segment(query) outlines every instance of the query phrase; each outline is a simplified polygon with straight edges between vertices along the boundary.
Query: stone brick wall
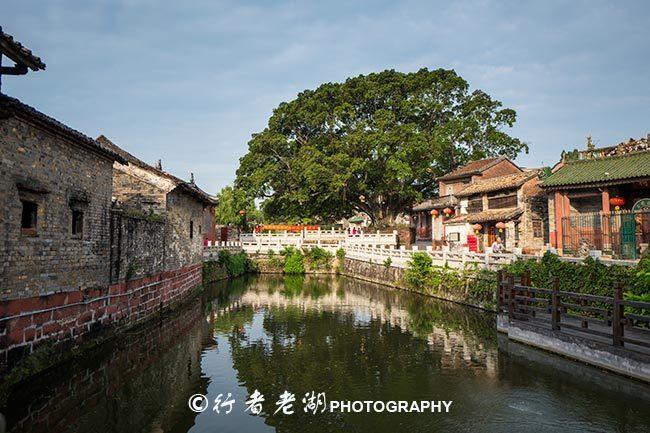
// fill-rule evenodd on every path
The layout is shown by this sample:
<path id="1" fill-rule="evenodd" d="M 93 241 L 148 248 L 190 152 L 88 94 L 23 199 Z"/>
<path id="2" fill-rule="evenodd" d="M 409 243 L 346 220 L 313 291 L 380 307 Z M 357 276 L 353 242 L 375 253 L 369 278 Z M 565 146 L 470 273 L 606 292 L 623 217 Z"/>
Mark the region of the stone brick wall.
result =
<path id="1" fill-rule="evenodd" d="M 172 187 L 167 179 L 159 178 L 154 178 L 144 170 L 138 167 L 131 165 L 123 165 L 115 162 L 113 173 L 113 196 L 124 207 L 147 209 L 153 209 L 159 212 L 164 212 L 166 205 L 166 193 Z"/>
<path id="2" fill-rule="evenodd" d="M 152 276 L 140 278 L 103 287 L 4 301 L 0 303 L 0 370 L 11 369 L 16 362 L 45 345 L 52 346 L 59 350 L 67 350 L 91 339 L 106 331 L 136 323 L 150 316 L 155 312 L 181 301 L 195 287 L 202 283 L 202 263 L 192 265 L 172 271 L 165 271 Z"/>
<path id="3" fill-rule="evenodd" d="M 114 170 L 113 160 L 78 143 L 14 117 L 0 118 L 0 218 L 0 374 L 28 355 L 50 346 L 63 351 L 91 339 L 100 333 L 135 323 L 186 296 L 192 288 L 201 284 L 203 205 L 188 193 L 177 189 L 165 195 L 175 184 L 169 179 L 152 177 L 139 167 L 116 164 L 122 170 Z M 23 205 L 21 200 L 33 201 L 38 205 L 36 230 L 21 230 Z M 113 184 L 117 195 L 133 206 L 127 206 L 120 212 L 112 208 L 111 201 Z M 81 235 L 73 234 L 73 210 L 84 212 Z M 136 215 L 128 213 L 138 209 L 154 208 L 162 214 L 168 214 L 167 219 L 153 218 L 146 212 Z M 134 174 L 142 174 L 145 178 L 137 180 Z M 127 197 L 127 188 L 136 193 Z M 194 226 L 190 238 L 190 220 Z M 115 181 L 114 172 L 121 173 Z"/>
<path id="4" fill-rule="evenodd" d="M 549 221 L 548 200 L 546 195 L 543 190 L 539 187 L 539 179 L 533 178 L 524 184 L 519 191 L 524 210 L 519 226 L 520 234 L 520 243 L 524 253 L 538 253 L 549 241 Z M 534 236 L 534 229 L 533 225 L 535 220 L 542 221 L 542 237 Z"/>
<path id="5" fill-rule="evenodd" d="M 157 274 L 165 270 L 165 242 L 164 219 L 160 217 L 129 215 L 129 209 L 114 209 L 111 213 L 111 283 Z"/>
<path id="6" fill-rule="evenodd" d="M 165 230 L 165 266 L 167 270 L 202 262 L 203 248 L 202 230 L 204 206 L 192 196 L 177 188 L 167 194 L 167 212 Z M 190 233 L 192 227 L 193 234 Z"/>
<path id="7" fill-rule="evenodd" d="M 28 298 L 60 291 L 70 291 L 94 287 L 108 286 L 109 280 L 109 213 L 111 198 L 112 160 L 11 116 L 0 120 L 0 247 L 0 299 Z M 36 236 L 22 234 L 21 228 L 22 198 L 28 198 L 38 204 Z M 78 206 L 83 212 L 83 234 L 79 238 L 72 235 L 72 206 Z"/>

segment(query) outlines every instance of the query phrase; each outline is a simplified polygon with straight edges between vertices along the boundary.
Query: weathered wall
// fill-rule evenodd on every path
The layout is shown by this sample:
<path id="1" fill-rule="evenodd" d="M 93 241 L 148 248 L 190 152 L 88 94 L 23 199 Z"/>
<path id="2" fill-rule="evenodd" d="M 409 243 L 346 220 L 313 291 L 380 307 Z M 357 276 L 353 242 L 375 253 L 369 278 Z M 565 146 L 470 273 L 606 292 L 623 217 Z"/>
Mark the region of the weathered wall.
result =
<path id="1" fill-rule="evenodd" d="M 125 207 L 129 207 L 145 209 L 153 209 L 158 212 L 164 212 L 166 207 L 166 194 L 173 186 L 169 180 L 160 177 L 156 178 L 139 167 L 132 165 L 123 165 L 116 162 L 113 169 L 113 197 Z"/>
<path id="2" fill-rule="evenodd" d="M 151 199 L 161 213 L 170 213 L 168 225 L 158 216 L 129 214 L 133 207 L 117 213 L 111 213 L 113 161 L 92 151 L 15 118 L 0 119 L 0 201 L 3 205 L 0 209 L 0 372 L 7 370 L 26 356 L 50 346 L 62 351 L 89 340 L 103 332 L 132 324 L 185 297 L 191 289 L 202 283 L 202 229 L 203 205 L 187 194 L 175 190 L 161 202 L 160 191 L 164 191 L 168 181 L 164 179 L 161 184 L 134 181 L 129 171 L 118 183 L 118 189 L 126 186 L 140 188 L 140 205 Z M 36 233 L 21 231 L 22 199 L 34 200 L 38 205 Z M 72 209 L 83 211 L 82 235 L 72 235 Z M 189 237 L 189 223 L 192 219 L 194 226 L 193 237 Z"/>
<path id="3" fill-rule="evenodd" d="M 58 368 L 40 378 L 37 383 L 23 385 L 8 403 L 7 420 L 8 432 L 53 433 L 61 432 L 78 433 L 96 431 L 99 421 L 110 418 L 120 421 L 119 432 L 150 432 L 161 431 L 174 423 L 172 407 L 186 407 L 188 396 L 196 392 L 205 392 L 205 382 L 201 380 L 200 358 L 203 335 L 209 331 L 201 307 L 201 300 L 197 297 L 185 307 L 165 317 L 164 321 L 152 323 L 122 336 L 118 343 L 89 353 L 87 359 L 80 359 L 73 364 Z M 46 398 L 33 399 L 44 385 L 51 389 Z M 64 381 L 60 380 L 60 368 L 68 368 L 73 373 Z M 150 410 L 132 411 L 133 403 L 143 404 Z"/>
<path id="4" fill-rule="evenodd" d="M 524 212 L 521 217 L 521 221 L 519 225 L 520 235 L 520 243 L 522 250 L 525 254 L 538 253 L 549 241 L 549 219 L 548 200 L 546 195 L 540 187 L 538 178 L 533 178 L 524 184 L 519 191 L 520 199 Z M 542 221 L 542 236 L 535 236 L 533 225 L 534 220 Z"/>
<path id="5" fill-rule="evenodd" d="M 58 291 L 69 291 L 109 285 L 109 213 L 111 198 L 112 161 L 89 150 L 15 118 L 0 119 L 0 231 L 0 299 L 28 298 Z M 21 196 L 34 200 L 38 204 L 36 236 L 21 234 L 21 219 L 22 209 Z M 79 206 L 83 213 L 83 233 L 80 238 L 72 236 L 72 206 Z"/>
<path id="6" fill-rule="evenodd" d="M 167 219 L 165 227 L 165 266 L 167 270 L 202 262 L 203 246 L 202 232 L 203 212 L 203 204 L 177 187 L 167 195 Z M 190 232 L 191 224 L 193 228 L 192 236 Z"/>
<path id="7" fill-rule="evenodd" d="M 518 173 L 522 170 L 509 160 L 503 160 L 482 172 L 481 179 L 485 179 Z"/>
<path id="8" fill-rule="evenodd" d="M 111 283 L 157 274 L 165 270 L 165 242 L 164 219 L 157 216 L 140 216 L 130 215 L 128 209 L 113 209 L 111 216 Z"/>
<path id="9" fill-rule="evenodd" d="M 0 304 L 0 370 L 11 369 L 16 362 L 43 346 L 51 346 L 58 350 L 66 350 L 96 337 L 101 333 L 138 322 L 149 317 L 157 311 L 180 301 L 187 296 L 191 289 L 202 283 L 202 263 L 194 265 L 172 271 L 167 271 L 151 276 L 97 288 L 57 293 L 41 296 L 6 301 Z"/>

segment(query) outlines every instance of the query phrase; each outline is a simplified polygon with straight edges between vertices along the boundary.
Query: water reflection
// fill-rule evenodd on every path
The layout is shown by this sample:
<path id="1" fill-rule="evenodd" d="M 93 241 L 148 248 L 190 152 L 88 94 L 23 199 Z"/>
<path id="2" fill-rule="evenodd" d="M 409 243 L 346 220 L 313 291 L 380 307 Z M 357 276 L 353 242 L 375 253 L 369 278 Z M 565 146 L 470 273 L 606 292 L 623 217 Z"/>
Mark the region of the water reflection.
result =
<path id="1" fill-rule="evenodd" d="M 67 364 L 19 388 L 3 410 L 11 432 L 259 432 L 266 431 L 303 432 L 356 431 L 360 432 L 437 431 L 646 431 L 650 422 L 648 386 L 496 338 L 493 314 L 345 278 L 260 276 L 215 284 L 206 288 L 203 299 L 197 299 L 163 320 L 129 332 L 78 361 Z M 325 392 L 329 400 L 454 400 L 451 414 L 306 414 L 300 399 L 310 391 Z M 212 401 L 220 394 L 231 393 L 237 404 L 228 416 L 210 410 L 196 415 L 188 409 L 187 398 L 196 393 L 206 394 Z M 274 415 L 277 398 L 285 389 L 297 395 L 294 415 Z M 256 388 L 265 395 L 262 414 L 254 416 L 244 410 L 244 402 Z"/>
<path id="2" fill-rule="evenodd" d="M 187 411 L 187 392 L 207 389 L 208 379 L 201 376 L 201 351 L 204 344 L 204 336 L 209 333 L 208 324 L 204 322 L 200 299 L 196 299 L 188 305 L 166 317 L 164 321 L 152 323 L 117 337 L 114 341 L 88 353 L 85 357 L 66 364 L 21 386 L 12 394 L 3 410 L 10 432 L 156 432 L 168 431 L 170 424 L 180 431 L 186 431 L 194 424 L 194 413 Z"/>

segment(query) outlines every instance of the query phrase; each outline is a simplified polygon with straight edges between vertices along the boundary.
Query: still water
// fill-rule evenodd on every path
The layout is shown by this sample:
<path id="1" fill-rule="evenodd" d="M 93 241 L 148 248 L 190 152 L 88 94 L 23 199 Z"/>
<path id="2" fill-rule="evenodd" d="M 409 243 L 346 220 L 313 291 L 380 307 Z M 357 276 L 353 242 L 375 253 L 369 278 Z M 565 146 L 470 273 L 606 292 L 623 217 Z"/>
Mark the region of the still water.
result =
<path id="1" fill-rule="evenodd" d="M 221 283 L 207 288 L 205 295 L 161 320 L 139 328 L 83 358 L 67 364 L 19 388 L 2 409 L 10 432 L 247 432 L 513 432 L 650 431 L 650 386 L 506 341 L 496 336 L 494 315 L 421 296 L 395 291 L 343 277 L 276 277 L 262 276 Z M 345 413 L 325 411 L 305 412 L 303 398 L 313 392 L 321 403 L 333 401 L 453 401 L 449 413 Z M 190 410 L 187 400 L 196 393 L 208 396 L 209 408 L 200 414 Z M 292 415 L 276 412 L 278 398 L 286 391 L 295 395 Z M 244 403 L 256 390 L 264 396 L 260 414 L 252 414 Z M 233 406 L 219 405 L 220 413 L 213 411 L 214 400 L 221 397 L 221 401 L 234 400 Z"/>

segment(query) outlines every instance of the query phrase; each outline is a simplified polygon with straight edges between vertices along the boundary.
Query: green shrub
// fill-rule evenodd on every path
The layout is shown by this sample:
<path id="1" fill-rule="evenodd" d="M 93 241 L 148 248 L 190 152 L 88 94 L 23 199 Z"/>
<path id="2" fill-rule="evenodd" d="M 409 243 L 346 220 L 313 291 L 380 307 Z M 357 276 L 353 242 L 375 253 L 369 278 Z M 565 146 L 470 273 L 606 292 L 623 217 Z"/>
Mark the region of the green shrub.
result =
<path id="1" fill-rule="evenodd" d="M 330 270 L 333 258 L 333 254 L 322 248 L 318 247 L 314 247 L 309 249 L 305 250 L 305 257 L 309 265 L 309 269 L 313 270 L 324 269 Z"/>
<path id="2" fill-rule="evenodd" d="M 648 293 L 647 287 L 642 281 L 644 277 L 635 275 L 640 272 L 630 267 L 615 265 L 608 266 L 590 257 L 579 263 L 562 261 L 557 255 L 547 252 L 538 262 L 534 259 L 516 261 L 506 267 L 507 272 L 520 277 L 526 271 L 530 272 L 532 286 L 548 289 L 552 288 L 553 277 L 558 277 L 560 282 L 560 290 L 603 296 L 613 296 L 614 283 L 619 282 L 623 283 L 626 287 L 631 286 L 635 294 Z M 645 266 L 639 263 L 640 268 Z"/>
<path id="3" fill-rule="evenodd" d="M 254 269 L 253 265 L 245 253 L 241 252 L 236 254 L 231 254 L 229 251 L 223 250 L 218 253 L 218 262 L 224 266 L 229 277 L 231 278 L 239 276 Z"/>
<path id="4" fill-rule="evenodd" d="M 343 261 L 345 258 L 345 250 L 342 248 L 338 248 L 336 251 L 336 257 L 339 261 Z"/>
<path id="5" fill-rule="evenodd" d="M 421 252 L 416 252 L 411 255 L 411 260 L 408 261 L 408 266 L 405 272 L 405 279 L 408 286 L 413 289 L 420 290 L 427 288 L 431 282 L 433 268 L 432 265 L 432 258 L 427 253 Z"/>
<path id="6" fill-rule="evenodd" d="M 392 261 L 391 257 L 388 257 L 384 260 L 383 265 L 386 269 L 389 269 L 392 263 Z"/>
<path id="7" fill-rule="evenodd" d="M 273 250 L 269 250 L 267 254 L 268 256 L 268 266 L 274 269 L 281 269 L 284 267 L 284 263 L 281 256 L 279 258 Z"/>
<path id="8" fill-rule="evenodd" d="M 284 258 L 284 263 L 283 272 L 290 275 L 303 274 L 305 273 L 304 263 L 303 256 L 300 250 L 297 250 L 296 248 L 289 246 L 290 247 L 285 247 L 281 253 Z"/>

